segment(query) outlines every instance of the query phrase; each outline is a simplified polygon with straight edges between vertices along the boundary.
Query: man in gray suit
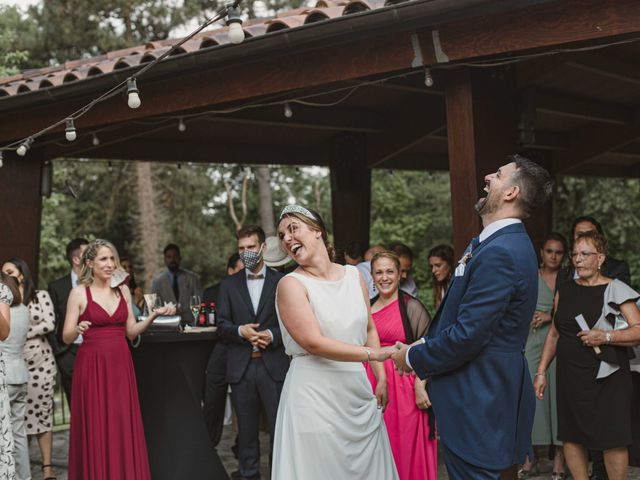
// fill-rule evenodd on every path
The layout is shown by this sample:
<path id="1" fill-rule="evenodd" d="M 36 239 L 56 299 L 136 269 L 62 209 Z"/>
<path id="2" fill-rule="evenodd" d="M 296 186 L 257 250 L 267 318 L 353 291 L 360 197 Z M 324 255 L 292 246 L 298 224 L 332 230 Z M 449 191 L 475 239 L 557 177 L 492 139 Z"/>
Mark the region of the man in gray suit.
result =
<path id="1" fill-rule="evenodd" d="M 178 311 L 181 316 L 183 323 L 193 324 L 193 317 L 189 310 L 189 305 L 191 296 L 196 295 L 200 295 L 201 289 L 199 279 L 194 273 L 180 267 L 181 258 L 179 245 L 174 244 L 168 244 L 164 249 L 164 261 L 167 269 L 152 280 L 151 292 L 158 294 L 163 301 L 181 305 Z"/>

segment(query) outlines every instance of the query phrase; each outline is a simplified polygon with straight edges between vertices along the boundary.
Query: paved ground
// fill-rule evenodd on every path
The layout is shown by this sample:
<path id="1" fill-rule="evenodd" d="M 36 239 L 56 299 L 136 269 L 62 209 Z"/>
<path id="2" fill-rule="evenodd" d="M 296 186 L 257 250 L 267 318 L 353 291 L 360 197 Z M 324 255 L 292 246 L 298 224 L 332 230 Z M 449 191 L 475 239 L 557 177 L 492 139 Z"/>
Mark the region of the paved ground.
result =
<path id="1" fill-rule="evenodd" d="M 58 480 L 67 480 L 66 464 L 68 445 L 68 431 L 64 431 L 54 433 L 54 447 L 53 462 L 56 467 L 57 476 Z M 218 448 L 218 453 L 225 467 L 229 473 L 237 469 L 237 461 L 233 456 L 231 449 L 235 435 L 230 426 L 224 428 L 223 438 Z M 269 480 L 268 453 L 268 436 L 261 433 L 261 449 L 262 453 L 261 462 L 262 479 Z M 41 464 L 39 453 L 36 442 L 32 442 L 31 447 L 32 471 L 33 480 L 42 480 L 42 476 L 40 468 Z M 551 466 L 551 462 L 544 459 L 540 461 L 541 476 L 532 477 L 532 480 L 546 480 L 550 478 Z M 631 467 L 628 478 L 630 480 L 640 480 L 640 468 Z M 440 458 L 438 480 L 448 480 L 448 476 Z"/>

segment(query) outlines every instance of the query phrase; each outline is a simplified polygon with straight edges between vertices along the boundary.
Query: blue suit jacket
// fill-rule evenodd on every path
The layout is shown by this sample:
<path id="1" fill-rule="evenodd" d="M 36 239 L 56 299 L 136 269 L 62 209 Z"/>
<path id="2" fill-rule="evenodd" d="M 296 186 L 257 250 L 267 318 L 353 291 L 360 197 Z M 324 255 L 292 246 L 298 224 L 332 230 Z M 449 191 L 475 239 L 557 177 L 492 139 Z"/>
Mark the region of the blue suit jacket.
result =
<path id="1" fill-rule="evenodd" d="M 441 440 L 445 446 L 467 462 L 484 468 L 503 469 L 523 461 L 526 454 L 531 454 L 531 433 L 535 408 L 535 399 L 524 351 L 530 323 L 536 306 L 538 280 L 536 254 L 522 223 L 518 223 L 502 228 L 486 239 L 474 250 L 462 276 L 455 276 L 433 322 L 424 344 L 412 347 L 409 353 L 409 360 L 419 378 L 429 378 L 429 391 Z"/>

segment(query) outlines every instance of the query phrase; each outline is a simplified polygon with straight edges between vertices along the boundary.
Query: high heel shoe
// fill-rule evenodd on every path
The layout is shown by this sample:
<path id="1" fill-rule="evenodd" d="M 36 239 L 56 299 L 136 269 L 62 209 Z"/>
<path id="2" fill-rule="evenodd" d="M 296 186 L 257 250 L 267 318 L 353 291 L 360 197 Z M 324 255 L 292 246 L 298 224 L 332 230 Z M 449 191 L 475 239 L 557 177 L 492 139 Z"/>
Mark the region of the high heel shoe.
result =
<path id="1" fill-rule="evenodd" d="M 552 472 L 551 479 L 554 480 L 565 480 L 567 474 L 564 472 Z"/>
<path id="2" fill-rule="evenodd" d="M 51 468 L 53 471 L 53 465 L 51 464 L 43 464 L 41 467 L 42 473 L 43 471 L 43 477 L 45 468 Z M 42 480 L 57 480 L 57 478 L 55 475 L 53 476 L 44 477 L 44 479 Z"/>

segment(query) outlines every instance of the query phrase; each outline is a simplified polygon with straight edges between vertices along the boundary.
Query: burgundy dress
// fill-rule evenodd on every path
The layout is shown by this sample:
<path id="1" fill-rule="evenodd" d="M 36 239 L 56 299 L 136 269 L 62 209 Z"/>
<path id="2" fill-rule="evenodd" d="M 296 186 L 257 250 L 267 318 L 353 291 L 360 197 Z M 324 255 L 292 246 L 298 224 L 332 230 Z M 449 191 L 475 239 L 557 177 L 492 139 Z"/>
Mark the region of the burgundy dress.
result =
<path id="1" fill-rule="evenodd" d="M 69 480 L 151 480 L 146 445 L 138 398 L 134 369 L 125 334 L 125 326 L 128 314 L 127 304 L 121 294 L 118 306 L 113 315 L 109 315 L 100 305 L 93 301 L 90 289 L 86 287 L 87 306 L 78 321 L 90 321 L 91 325 L 83 336 L 83 342 L 79 348 L 74 368 L 71 401 L 71 418 L 68 475 Z"/>

